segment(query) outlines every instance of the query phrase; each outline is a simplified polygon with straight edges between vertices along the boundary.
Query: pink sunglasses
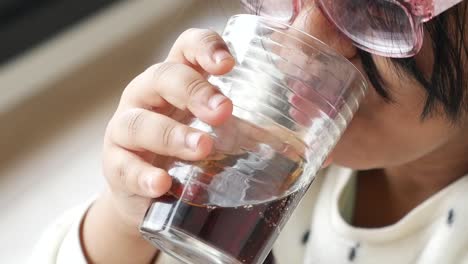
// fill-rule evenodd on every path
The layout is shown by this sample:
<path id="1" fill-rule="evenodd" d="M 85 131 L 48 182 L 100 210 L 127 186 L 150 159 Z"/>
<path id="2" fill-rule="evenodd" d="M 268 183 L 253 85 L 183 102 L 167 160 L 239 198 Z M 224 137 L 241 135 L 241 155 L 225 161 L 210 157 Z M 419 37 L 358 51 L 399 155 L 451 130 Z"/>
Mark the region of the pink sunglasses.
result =
<path id="1" fill-rule="evenodd" d="M 464 0 L 310 0 L 316 2 L 330 20 L 335 24 L 338 29 L 352 40 L 357 47 L 372 53 L 387 57 L 401 58 L 414 56 L 421 48 L 423 41 L 424 33 L 423 24 Z M 287 23 L 292 23 L 304 5 L 307 0 L 240 0 L 248 12 L 277 19 Z"/>

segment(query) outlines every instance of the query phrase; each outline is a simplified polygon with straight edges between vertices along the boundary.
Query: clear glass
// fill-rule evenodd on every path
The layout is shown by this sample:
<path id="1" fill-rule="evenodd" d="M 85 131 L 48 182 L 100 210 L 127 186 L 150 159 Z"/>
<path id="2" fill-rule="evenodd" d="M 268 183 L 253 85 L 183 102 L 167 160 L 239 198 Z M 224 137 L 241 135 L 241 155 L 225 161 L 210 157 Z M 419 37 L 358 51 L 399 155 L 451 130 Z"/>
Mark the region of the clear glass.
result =
<path id="1" fill-rule="evenodd" d="M 249 14 L 253 14 L 275 19 L 287 23 L 291 23 L 295 18 L 297 14 L 301 7 L 302 1 L 300 0 L 241 0 L 242 5 Z"/>
<path id="2" fill-rule="evenodd" d="M 143 235 L 161 249 L 186 263 L 263 263 L 281 229 L 313 180 L 317 171 L 348 125 L 367 89 L 365 80 L 353 64 L 310 35 L 274 20 L 253 15 L 237 15 L 229 20 L 222 36 L 236 59 L 236 67 L 229 73 L 222 76 L 212 76 L 209 80 L 234 102 L 233 117 L 222 126 L 212 127 L 195 118 L 189 121 L 190 126 L 211 134 L 215 141 L 214 151 L 207 159 L 199 162 L 190 162 L 173 159 L 167 163 L 168 172 L 173 178 L 173 186 L 168 194 L 155 200 L 149 208 L 140 228 Z"/>

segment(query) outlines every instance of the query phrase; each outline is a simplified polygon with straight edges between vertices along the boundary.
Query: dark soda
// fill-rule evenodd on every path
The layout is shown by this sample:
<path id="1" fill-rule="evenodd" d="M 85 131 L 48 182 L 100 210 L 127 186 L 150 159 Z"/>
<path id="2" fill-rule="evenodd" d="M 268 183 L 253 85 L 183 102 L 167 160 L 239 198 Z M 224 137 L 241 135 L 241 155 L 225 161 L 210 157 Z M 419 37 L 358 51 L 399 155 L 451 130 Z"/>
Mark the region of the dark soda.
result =
<path id="1" fill-rule="evenodd" d="M 140 229 L 146 238 L 162 249 L 187 263 L 208 264 L 216 264 L 261 263 L 266 258 L 279 231 L 302 196 L 305 187 L 298 187 L 288 194 L 293 186 L 305 186 L 298 182 L 304 172 L 304 159 L 291 145 L 283 144 L 277 148 L 258 143 L 253 146 L 244 146 L 239 153 L 217 153 L 206 160 L 193 162 L 173 160 L 168 170 L 173 178 L 173 184 L 170 193 L 155 200 L 148 210 Z"/>
<path id="2" fill-rule="evenodd" d="M 282 223 L 292 211 L 299 199 L 298 194 L 303 192 L 300 190 L 286 197 L 266 203 L 228 208 L 230 207 L 199 206 L 183 202 L 175 197 L 167 195 L 159 198 L 152 205 L 145 218 L 152 221 L 152 228 L 145 228 L 143 223 L 142 231 L 155 234 L 168 228 L 195 238 L 225 254 L 229 255 L 240 263 L 257 263 L 265 258 L 268 253 L 270 244 L 278 236 Z"/>

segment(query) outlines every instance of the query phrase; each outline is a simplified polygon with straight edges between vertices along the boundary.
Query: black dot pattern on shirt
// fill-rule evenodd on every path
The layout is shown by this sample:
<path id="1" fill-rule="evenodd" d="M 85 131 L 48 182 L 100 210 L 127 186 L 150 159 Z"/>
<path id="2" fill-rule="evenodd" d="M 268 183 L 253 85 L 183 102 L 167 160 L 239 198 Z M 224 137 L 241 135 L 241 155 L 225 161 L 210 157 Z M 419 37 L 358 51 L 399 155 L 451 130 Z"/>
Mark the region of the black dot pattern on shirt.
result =
<path id="1" fill-rule="evenodd" d="M 301 241 L 304 246 L 307 242 L 308 242 L 310 234 L 310 230 L 309 230 L 305 232 L 302 237 Z"/>
<path id="2" fill-rule="evenodd" d="M 352 262 L 356 259 L 358 248 L 360 247 L 360 243 L 357 243 L 356 245 L 351 248 L 349 253 L 348 255 L 348 259 L 351 263 Z"/>
<path id="3" fill-rule="evenodd" d="M 447 218 L 447 223 L 450 228 L 453 224 L 455 219 L 455 213 L 453 208 L 449 210 Z"/>

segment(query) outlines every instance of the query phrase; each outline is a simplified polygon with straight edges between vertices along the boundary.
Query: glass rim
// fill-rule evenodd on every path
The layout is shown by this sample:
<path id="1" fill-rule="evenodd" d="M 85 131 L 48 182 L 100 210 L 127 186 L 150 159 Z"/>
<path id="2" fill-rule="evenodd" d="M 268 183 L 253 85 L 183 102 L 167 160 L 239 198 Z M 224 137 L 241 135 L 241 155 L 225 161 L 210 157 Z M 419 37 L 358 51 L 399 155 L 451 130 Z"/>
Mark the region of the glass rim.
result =
<path id="1" fill-rule="evenodd" d="M 308 43 L 296 38 L 295 39 L 299 41 L 308 46 L 308 48 L 314 49 L 321 53 L 326 54 L 326 53 L 330 54 L 339 58 L 353 69 L 360 77 L 364 83 L 364 89 L 368 89 L 368 85 L 365 76 L 351 61 L 328 45 L 316 37 L 302 30 L 295 27 L 290 24 L 277 20 L 273 18 L 255 15 L 249 14 L 237 14 L 229 18 L 229 21 L 233 21 L 238 19 L 247 18 L 255 19 L 257 21 L 262 21 L 267 23 L 280 25 L 296 32 L 310 39 L 315 43 L 319 45 L 320 49 L 314 47 Z M 293 38 L 289 33 L 287 36 Z"/>

